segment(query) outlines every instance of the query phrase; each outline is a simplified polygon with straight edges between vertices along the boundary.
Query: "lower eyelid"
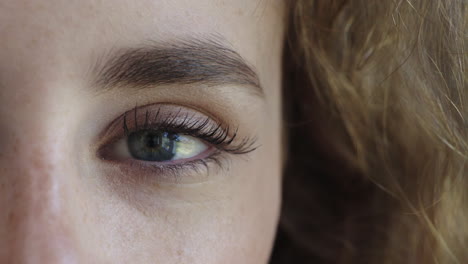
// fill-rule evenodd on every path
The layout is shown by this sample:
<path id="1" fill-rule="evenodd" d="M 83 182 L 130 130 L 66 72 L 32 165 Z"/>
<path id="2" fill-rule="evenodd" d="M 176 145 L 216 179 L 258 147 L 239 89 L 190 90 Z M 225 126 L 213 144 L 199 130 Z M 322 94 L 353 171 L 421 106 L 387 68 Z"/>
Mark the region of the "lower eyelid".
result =
<path id="1" fill-rule="evenodd" d="M 229 162 L 222 162 L 229 158 L 224 155 L 226 154 L 212 147 L 209 154 L 207 153 L 205 158 L 199 158 L 188 160 L 181 162 L 162 162 L 158 163 L 131 159 L 126 159 L 118 161 L 107 161 L 112 165 L 106 168 L 109 180 L 113 182 L 117 181 L 126 185 L 140 185 L 144 186 L 154 184 L 158 185 L 161 184 L 177 185 L 194 184 L 216 179 L 216 177 L 209 177 L 212 173 L 216 173 L 217 170 L 223 170 L 228 166 Z"/>

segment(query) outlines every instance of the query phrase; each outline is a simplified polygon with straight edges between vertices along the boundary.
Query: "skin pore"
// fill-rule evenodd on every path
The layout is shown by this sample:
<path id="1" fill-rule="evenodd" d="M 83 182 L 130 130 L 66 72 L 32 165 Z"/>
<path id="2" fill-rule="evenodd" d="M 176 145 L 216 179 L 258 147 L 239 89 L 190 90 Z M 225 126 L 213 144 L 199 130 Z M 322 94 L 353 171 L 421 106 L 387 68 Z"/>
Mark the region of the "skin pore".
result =
<path id="1" fill-rule="evenodd" d="M 283 37 L 283 1 L 156 0 L 78 0 L 22 1 L 0 0 L 0 208 L 0 263 L 266 263 L 271 250 L 279 214 L 281 171 L 280 135 L 281 108 L 280 104 L 281 56 Z M 135 160 L 128 155 L 125 143 L 129 134 L 148 127 L 175 132 L 182 136 L 180 146 L 193 146 L 183 159 L 159 163 Z"/>

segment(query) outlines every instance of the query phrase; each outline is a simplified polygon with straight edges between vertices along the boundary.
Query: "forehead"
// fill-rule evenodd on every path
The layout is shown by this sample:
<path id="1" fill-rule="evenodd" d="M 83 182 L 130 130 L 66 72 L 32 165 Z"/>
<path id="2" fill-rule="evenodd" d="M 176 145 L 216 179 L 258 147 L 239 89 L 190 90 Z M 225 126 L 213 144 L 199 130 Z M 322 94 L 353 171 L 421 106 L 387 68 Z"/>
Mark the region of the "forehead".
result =
<path id="1" fill-rule="evenodd" d="M 238 0 L 234 1 L 212 0 L 134 0 L 130 1 L 126 0 L 49 0 L 45 1 L 25 0 L 1 0 L 0 5 L 3 23 L 14 20 L 23 20 L 26 26 L 29 22 L 35 23 L 60 22 L 62 26 L 76 26 L 77 22 L 85 26 L 91 25 L 98 26 L 97 22 L 107 25 L 117 23 L 120 27 L 129 23 L 141 26 L 151 22 L 163 26 L 156 32 L 161 33 L 166 31 L 179 30 L 183 31 L 187 30 L 191 32 L 199 30 L 214 29 L 218 27 L 222 27 L 231 22 L 238 24 L 238 18 L 251 20 L 264 15 L 268 9 L 278 6 L 279 2 L 272 0 Z M 224 21 L 223 25 L 218 22 Z"/>
<path id="2" fill-rule="evenodd" d="M 19 81 L 12 77 L 24 72 L 35 76 L 34 82 L 42 76 L 50 81 L 51 76 L 62 76 L 71 72 L 78 73 L 86 71 L 95 61 L 116 49 L 139 46 L 147 42 L 169 40 L 173 38 L 212 34 L 220 35 L 243 57 L 255 66 L 260 68 L 266 63 L 263 58 L 272 57 L 271 50 L 278 50 L 273 47 L 265 48 L 266 43 L 274 45 L 279 42 L 282 25 L 282 15 L 283 11 L 282 0 L 196 0 L 50 0 L 46 1 L 24 0 L 0 0 L 0 76 L 1 81 L 8 83 L 9 75 L 14 83 Z M 78 81 L 83 76 L 74 76 Z M 24 76 L 24 83 L 28 76 Z"/>
<path id="3" fill-rule="evenodd" d="M 117 43 L 124 45 L 129 45 L 147 39 L 164 39 L 181 35 L 206 34 L 219 33 L 235 46 L 246 41 L 259 40 L 259 35 L 265 35 L 265 31 L 274 31 L 275 22 L 280 21 L 281 4 L 276 0 L 239 0 L 233 1 L 211 0 L 97 0 L 51 0 L 45 1 L 23 0 L 0 0 L 0 34 L 2 41 L 7 40 L 3 44 L 7 49 L 9 44 L 18 48 L 19 41 L 28 48 L 32 45 L 38 48 L 43 44 L 48 47 L 58 49 L 62 48 L 66 49 L 69 44 L 76 50 L 77 43 L 82 47 L 101 45 L 107 46 Z"/>

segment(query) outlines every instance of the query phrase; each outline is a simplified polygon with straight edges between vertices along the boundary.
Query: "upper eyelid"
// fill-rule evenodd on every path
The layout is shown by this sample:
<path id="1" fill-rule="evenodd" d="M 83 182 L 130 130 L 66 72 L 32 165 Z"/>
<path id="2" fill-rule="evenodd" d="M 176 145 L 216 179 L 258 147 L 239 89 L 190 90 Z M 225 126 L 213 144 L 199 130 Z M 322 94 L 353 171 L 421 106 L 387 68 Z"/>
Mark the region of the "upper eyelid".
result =
<path id="1" fill-rule="evenodd" d="M 186 107 L 169 104 L 150 104 L 139 107 L 137 106 L 125 112 L 111 122 L 100 134 L 98 142 L 109 143 L 112 141 L 116 141 L 119 137 L 123 137 L 128 132 L 134 131 L 141 128 L 140 126 L 145 124 L 145 120 L 147 116 L 146 111 L 147 110 L 152 113 L 149 118 L 150 120 L 147 125 L 153 128 L 168 129 L 174 132 L 182 132 L 177 129 L 185 131 L 191 128 L 198 131 L 201 125 L 208 130 L 214 130 L 214 128 L 219 128 L 216 130 L 227 130 L 227 132 L 232 131 L 227 127 L 231 127 L 229 125 L 213 119 L 209 116 L 204 115 L 204 114 Z M 125 131 L 124 121 L 127 121 L 129 131 Z M 185 116 L 191 119 L 189 127 L 187 125 L 187 120 L 185 120 Z M 134 120 L 139 119 L 138 122 Z"/>
<path id="2" fill-rule="evenodd" d="M 129 114 L 134 112 L 135 109 L 143 109 L 155 107 L 171 108 L 184 109 L 191 112 L 195 115 L 199 115 L 218 123 L 224 123 L 220 119 L 216 117 L 212 114 L 208 112 L 203 111 L 196 107 L 181 105 L 180 104 L 176 105 L 172 103 L 161 102 L 157 103 L 153 103 L 139 106 L 135 104 L 135 107 L 126 111 L 117 117 L 110 123 L 105 127 L 99 136 L 101 138 L 105 137 L 106 131 L 114 130 L 116 126 L 120 125 L 125 115 L 129 116 Z"/>
<path id="3" fill-rule="evenodd" d="M 104 130 L 100 133 L 99 138 L 103 138 L 107 137 L 110 132 L 117 130 L 122 128 L 122 125 L 125 117 L 127 120 L 131 120 L 128 122 L 134 122 L 135 115 L 131 116 L 130 117 L 131 113 L 138 113 L 133 111 L 135 111 L 135 109 L 143 109 L 143 111 L 141 111 L 146 113 L 145 109 L 154 107 L 158 107 L 158 112 L 163 107 L 176 107 L 169 104 L 165 104 L 159 103 L 157 104 L 151 104 L 140 106 L 135 106 L 135 107 L 131 109 L 126 111 L 117 117 L 103 129 Z M 132 128 L 135 126 L 131 126 Z"/>
<path id="4" fill-rule="evenodd" d="M 148 122 L 150 118 L 147 110 L 145 113 L 145 125 L 142 127 L 138 125 L 137 118 L 137 107 L 134 110 L 134 123 L 133 131 L 137 131 L 143 129 L 152 129 L 165 130 L 177 133 L 182 133 L 203 139 L 214 145 L 222 144 L 229 145 L 237 138 L 237 128 L 234 133 L 230 133 L 230 129 L 228 125 L 224 125 L 220 123 L 215 122 L 208 117 L 204 119 L 194 118 L 195 115 L 189 115 L 187 112 L 185 115 L 181 116 L 182 109 L 180 107 L 174 115 L 170 114 L 159 122 L 155 121 L 159 115 L 160 111 L 159 107 L 152 122 Z M 126 124 L 126 120 L 127 112 L 124 116 L 124 129 L 127 135 L 129 130 Z"/>
<path id="5" fill-rule="evenodd" d="M 131 126 L 133 131 L 138 130 L 151 128 L 154 129 L 166 129 L 177 133 L 177 129 L 184 129 L 184 131 L 197 128 L 198 129 L 214 127 L 218 127 L 224 130 L 229 130 L 229 126 L 221 123 L 216 122 L 208 117 L 202 117 L 196 118 L 196 114 L 193 113 L 189 115 L 188 113 L 181 115 L 182 109 L 183 108 L 179 108 L 175 114 L 170 113 L 170 114 L 159 120 L 158 119 L 161 107 L 157 109 L 156 114 L 152 115 L 150 111 L 146 110 L 144 116 L 144 122 L 143 126 L 138 120 L 138 110 L 136 107 L 133 111 L 133 122 L 130 121 Z M 127 123 L 127 116 L 132 113 L 126 112 L 123 117 L 123 121 L 124 131 L 125 129 L 129 130 Z"/>

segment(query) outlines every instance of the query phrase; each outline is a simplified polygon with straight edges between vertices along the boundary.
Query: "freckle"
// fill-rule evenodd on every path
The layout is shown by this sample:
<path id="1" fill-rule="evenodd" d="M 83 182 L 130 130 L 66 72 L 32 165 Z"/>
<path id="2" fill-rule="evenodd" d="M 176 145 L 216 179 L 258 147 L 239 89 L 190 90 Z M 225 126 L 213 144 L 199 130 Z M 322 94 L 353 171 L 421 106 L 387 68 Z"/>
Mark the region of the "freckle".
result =
<path id="1" fill-rule="evenodd" d="M 152 188 L 159 189 L 161 188 L 161 185 L 157 183 L 152 183 L 151 186 Z"/>
<path id="2" fill-rule="evenodd" d="M 14 153 L 18 152 L 19 148 L 18 140 L 17 142 L 16 140 L 13 144 L 13 152 L 16 152 Z"/>
<path id="3" fill-rule="evenodd" d="M 29 42 L 26 42 L 26 47 L 28 48 L 32 48 L 38 46 L 38 42 L 39 42 L 37 38 L 36 37 L 32 38 Z"/>
<path id="4" fill-rule="evenodd" d="M 7 226 L 10 226 L 12 229 L 13 227 L 12 225 L 16 224 L 18 221 L 16 219 L 16 215 L 14 211 L 15 210 L 10 210 L 10 212 L 8 214 Z"/>

